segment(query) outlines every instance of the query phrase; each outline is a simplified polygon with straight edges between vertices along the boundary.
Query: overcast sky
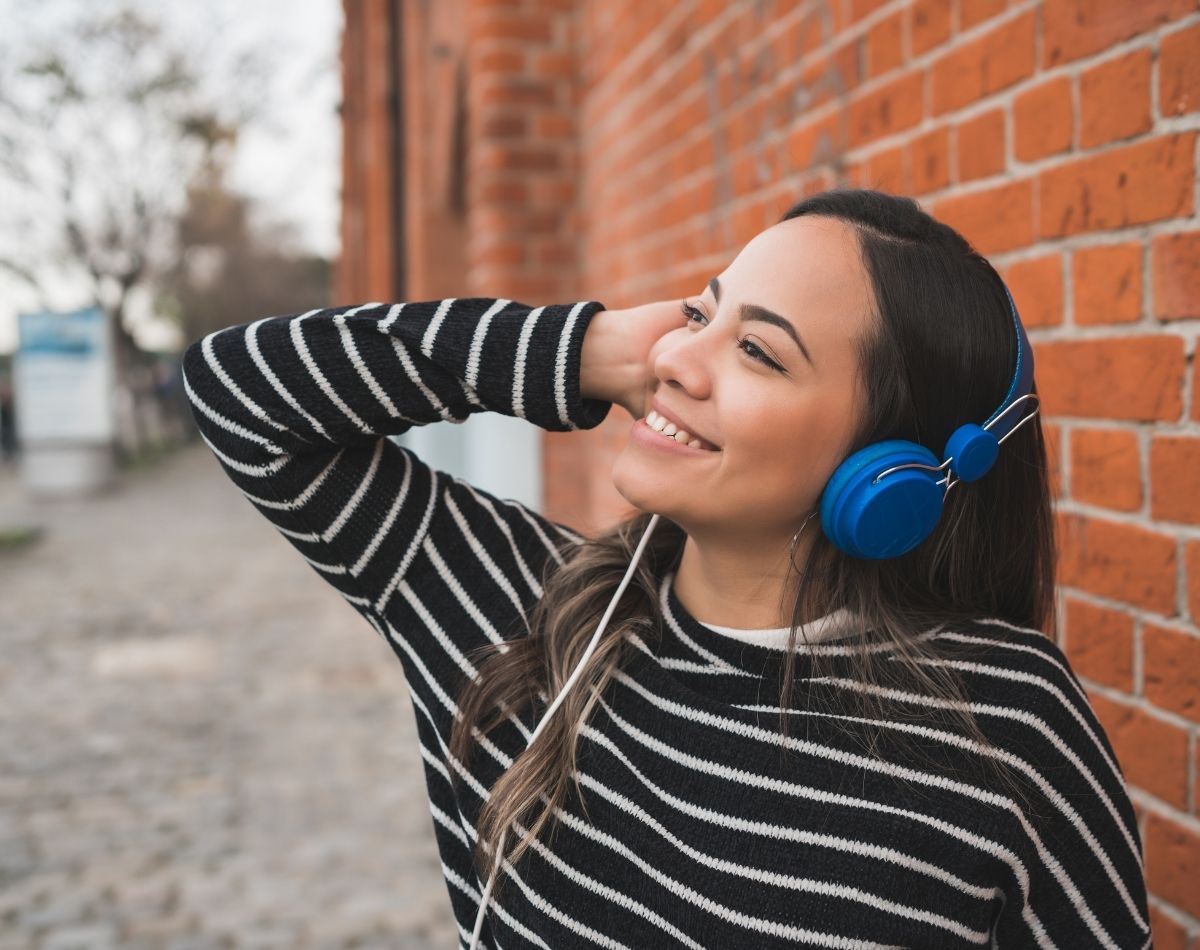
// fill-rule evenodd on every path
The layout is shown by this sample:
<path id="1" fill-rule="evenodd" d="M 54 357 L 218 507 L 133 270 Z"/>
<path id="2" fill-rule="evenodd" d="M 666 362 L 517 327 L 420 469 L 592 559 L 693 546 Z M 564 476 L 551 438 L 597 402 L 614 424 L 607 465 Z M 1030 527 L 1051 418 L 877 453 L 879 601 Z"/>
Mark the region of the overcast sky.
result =
<path id="1" fill-rule="evenodd" d="M 230 52 L 251 47 L 269 68 L 268 100 L 276 104 L 268 120 L 248 130 L 240 140 L 230 183 L 259 200 L 270 218 L 294 222 L 306 247 L 329 256 L 337 255 L 341 148 L 337 107 L 340 97 L 339 43 L 342 24 L 342 0 L 209 0 L 202 4 L 171 0 L 139 0 L 140 5 L 165 19 L 182 36 L 214 34 L 228 38 Z M 18 44 L 53 28 L 53 19 L 62 8 L 51 0 L 0 0 L 0 24 L 4 24 L 5 44 Z M 36 299 L 17 283 L 0 274 L 0 351 L 11 352 L 16 346 L 16 312 L 36 307 Z M 59 306 L 80 306 L 87 302 L 82 300 Z"/>

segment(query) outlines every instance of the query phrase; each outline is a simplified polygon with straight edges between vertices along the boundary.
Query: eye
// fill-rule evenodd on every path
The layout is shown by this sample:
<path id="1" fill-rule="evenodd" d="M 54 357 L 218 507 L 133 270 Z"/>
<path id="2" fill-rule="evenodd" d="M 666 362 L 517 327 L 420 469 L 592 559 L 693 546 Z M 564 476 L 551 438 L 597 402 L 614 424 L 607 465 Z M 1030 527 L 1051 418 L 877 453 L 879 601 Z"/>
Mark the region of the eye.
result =
<path id="1" fill-rule="evenodd" d="M 738 341 L 739 348 L 743 350 L 750 358 L 767 366 L 778 372 L 784 372 L 782 367 L 767 356 L 762 350 L 749 340 L 743 339 Z M 695 323 L 695 317 L 704 318 L 704 314 L 696 308 L 688 304 L 684 299 L 681 303 L 681 310 L 687 319 L 687 323 Z"/>

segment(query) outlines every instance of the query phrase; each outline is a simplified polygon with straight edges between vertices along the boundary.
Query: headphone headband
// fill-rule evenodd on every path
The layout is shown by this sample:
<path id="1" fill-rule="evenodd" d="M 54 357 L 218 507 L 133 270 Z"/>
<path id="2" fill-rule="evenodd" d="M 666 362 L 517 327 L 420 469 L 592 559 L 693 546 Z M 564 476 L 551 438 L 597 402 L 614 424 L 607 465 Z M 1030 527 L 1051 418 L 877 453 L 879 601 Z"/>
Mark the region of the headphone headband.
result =
<path id="1" fill-rule="evenodd" d="M 1015 331 L 1017 346 L 1015 370 L 1007 393 L 1001 405 L 983 424 L 983 428 L 991 430 L 1000 440 L 1019 424 L 1020 418 L 1006 412 L 1019 398 L 1030 393 L 1033 385 L 1034 365 L 1033 353 L 1010 292 L 1007 285 L 1003 285 L 1009 304 Z"/>

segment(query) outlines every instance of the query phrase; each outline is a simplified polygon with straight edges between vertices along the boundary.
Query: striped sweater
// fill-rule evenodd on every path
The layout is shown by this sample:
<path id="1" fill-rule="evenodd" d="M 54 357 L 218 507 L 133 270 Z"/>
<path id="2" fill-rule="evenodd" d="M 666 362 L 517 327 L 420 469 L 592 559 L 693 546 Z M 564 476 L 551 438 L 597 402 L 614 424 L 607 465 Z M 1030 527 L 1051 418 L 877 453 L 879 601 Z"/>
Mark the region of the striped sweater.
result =
<path id="1" fill-rule="evenodd" d="M 921 947 L 1147 947 L 1149 928 L 1141 844 L 1125 782 L 1111 746 L 1062 650 L 1043 634 L 991 618 L 935 635 L 970 659 L 945 659 L 963 674 L 980 727 L 1033 792 L 1036 808 L 1025 810 L 1004 792 L 966 777 L 982 752 L 974 741 L 931 720 L 879 723 L 879 755 L 869 755 L 838 726 L 836 710 L 857 683 L 845 643 L 814 643 L 798 656 L 796 674 L 807 688 L 782 756 L 776 706 L 768 693 L 785 655 L 781 649 L 728 636 L 696 620 L 676 598 L 670 573 L 659 582 L 660 631 L 635 646 L 582 729 L 578 769 L 587 815 L 572 784 L 549 847 L 538 837 L 515 867 L 506 864 L 501 899 L 489 901 L 481 948 L 670 948 Z M 388 305 L 376 303 L 265 318 L 210 334 L 190 344 L 183 357 L 186 390 L 199 431 L 224 470 L 249 501 L 392 649 L 401 664 L 415 712 L 432 824 L 462 945 L 468 944 L 487 871 L 471 865 L 474 825 L 489 788 L 523 748 L 546 703 L 521 711 L 478 740 L 467 767 L 447 754 L 457 695 L 476 671 L 466 654 L 478 645 L 528 634 L 527 618 L 555 567 L 584 539 L 569 528 L 430 466 L 388 437 L 438 420 L 459 423 L 475 412 L 498 411 L 555 432 L 594 428 L 613 404 L 581 397 L 582 340 L 599 301 L 535 307 L 504 299 L 462 298 Z M 901 732 L 917 739 L 945 768 L 916 764 L 888 751 L 887 735 Z M 807 674 L 815 651 L 823 651 L 837 674 L 818 678 Z M 930 702 L 914 694 L 895 698 L 927 711 Z"/>

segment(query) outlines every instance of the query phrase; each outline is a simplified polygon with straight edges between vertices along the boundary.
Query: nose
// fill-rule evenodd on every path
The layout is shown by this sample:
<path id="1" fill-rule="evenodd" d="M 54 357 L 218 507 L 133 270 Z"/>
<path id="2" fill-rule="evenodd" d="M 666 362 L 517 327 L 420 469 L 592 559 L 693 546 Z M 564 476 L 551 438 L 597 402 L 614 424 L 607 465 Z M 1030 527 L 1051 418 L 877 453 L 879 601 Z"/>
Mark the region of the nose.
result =
<path id="1" fill-rule="evenodd" d="M 711 333 L 705 334 L 686 326 L 666 335 L 661 343 L 662 349 L 654 359 L 654 373 L 662 383 L 678 385 L 695 398 L 707 398 L 711 389 L 711 369 L 715 356 L 713 349 L 716 342 L 715 335 Z"/>

